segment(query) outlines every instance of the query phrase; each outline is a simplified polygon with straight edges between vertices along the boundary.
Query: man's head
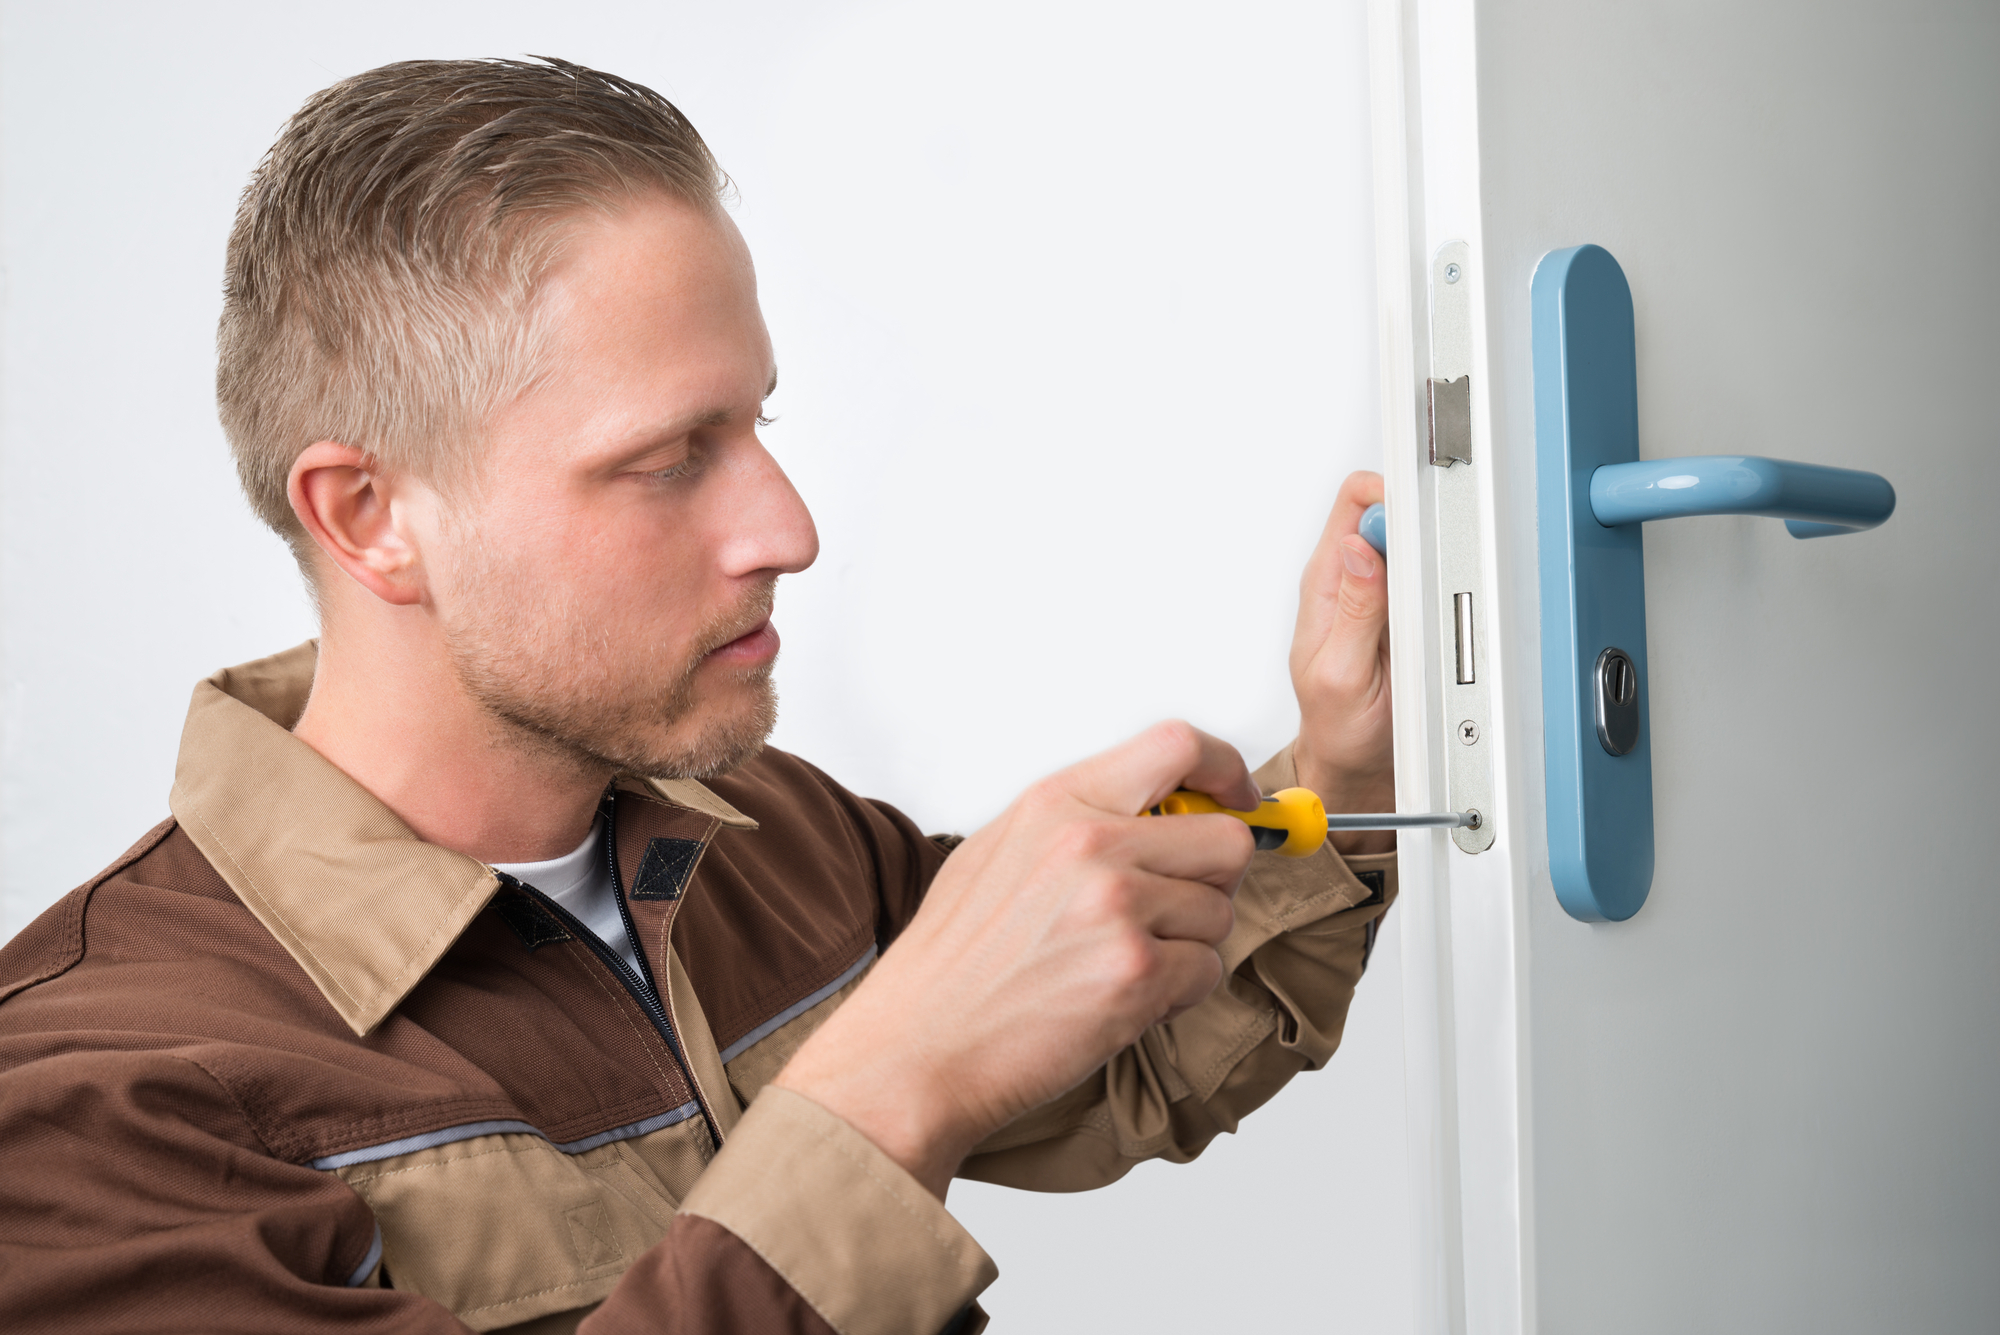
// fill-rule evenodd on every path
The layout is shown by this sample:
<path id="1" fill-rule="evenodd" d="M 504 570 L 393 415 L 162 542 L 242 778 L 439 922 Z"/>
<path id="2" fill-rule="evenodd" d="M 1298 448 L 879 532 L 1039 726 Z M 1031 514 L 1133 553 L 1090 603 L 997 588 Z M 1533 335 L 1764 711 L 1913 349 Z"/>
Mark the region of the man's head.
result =
<path id="1" fill-rule="evenodd" d="M 767 621 L 776 575 L 808 565 L 817 550 L 809 516 L 756 437 L 759 409 L 776 376 L 747 248 L 719 205 L 724 180 L 696 132 L 664 98 L 611 76 L 556 62 L 405 62 L 355 77 L 316 95 L 288 125 L 247 188 L 230 245 L 217 386 L 222 415 L 253 507 L 292 544 L 320 596 L 326 639 L 373 639 L 382 655 L 444 664 L 457 691 L 515 738 L 586 764 L 695 776 L 728 767 L 763 741 L 774 713 L 768 674 L 777 643 Z"/>

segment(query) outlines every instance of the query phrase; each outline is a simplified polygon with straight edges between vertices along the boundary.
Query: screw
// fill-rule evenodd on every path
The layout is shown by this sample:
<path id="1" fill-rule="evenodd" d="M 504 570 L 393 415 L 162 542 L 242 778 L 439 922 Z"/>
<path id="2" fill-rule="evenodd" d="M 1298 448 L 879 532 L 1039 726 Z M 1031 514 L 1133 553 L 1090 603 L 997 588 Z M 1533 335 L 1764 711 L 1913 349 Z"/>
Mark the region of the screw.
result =
<path id="1" fill-rule="evenodd" d="M 1459 740 L 1466 745 L 1473 745 L 1479 740 L 1480 730 L 1475 721 L 1469 719 L 1462 722 L 1458 727 Z"/>
<path id="2" fill-rule="evenodd" d="M 1448 284 L 1454 284 L 1459 281 L 1462 272 L 1460 266 L 1456 263 L 1449 263 L 1445 266 L 1444 273 L 1445 279 Z"/>

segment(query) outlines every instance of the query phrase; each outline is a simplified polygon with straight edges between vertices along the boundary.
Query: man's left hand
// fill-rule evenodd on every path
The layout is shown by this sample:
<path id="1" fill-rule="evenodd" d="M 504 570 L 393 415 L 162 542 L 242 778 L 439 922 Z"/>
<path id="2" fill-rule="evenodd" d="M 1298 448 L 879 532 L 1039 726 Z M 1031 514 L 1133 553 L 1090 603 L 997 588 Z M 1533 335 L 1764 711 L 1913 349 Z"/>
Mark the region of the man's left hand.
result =
<path id="1" fill-rule="evenodd" d="M 1391 811 L 1395 810 L 1385 561 L 1357 532 L 1365 508 L 1384 499 L 1381 475 L 1363 470 L 1350 475 L 1341 488 L 1324 532 L 1302 575 L 1298 616 L 1289 667 L 1302 714 L 1294 755 L 1299 783 L 1319 794 L 1329 812 Z M 1382 852 L 1395 847 L 1394 832 L 1341 832 L 1330 836 L 1337 850 L 1347 854 Z"/>

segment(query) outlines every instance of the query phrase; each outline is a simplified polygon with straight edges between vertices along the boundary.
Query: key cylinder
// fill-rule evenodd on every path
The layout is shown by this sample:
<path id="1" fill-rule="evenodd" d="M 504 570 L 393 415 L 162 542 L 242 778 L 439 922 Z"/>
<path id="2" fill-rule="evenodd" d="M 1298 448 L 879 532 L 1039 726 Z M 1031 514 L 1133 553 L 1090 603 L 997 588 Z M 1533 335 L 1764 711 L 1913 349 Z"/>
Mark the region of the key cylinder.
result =
<path id="1" fill-rule="evenodd" d="M 1604 750 L 1614 756 L 1627 755 L 1639 741 L 1640 724 L 1638 670 L 1631 657 L 1622 649 L 1607 646 L 1598 657 L 1594 674 L 1595 716 L 1597 736 Z"/>

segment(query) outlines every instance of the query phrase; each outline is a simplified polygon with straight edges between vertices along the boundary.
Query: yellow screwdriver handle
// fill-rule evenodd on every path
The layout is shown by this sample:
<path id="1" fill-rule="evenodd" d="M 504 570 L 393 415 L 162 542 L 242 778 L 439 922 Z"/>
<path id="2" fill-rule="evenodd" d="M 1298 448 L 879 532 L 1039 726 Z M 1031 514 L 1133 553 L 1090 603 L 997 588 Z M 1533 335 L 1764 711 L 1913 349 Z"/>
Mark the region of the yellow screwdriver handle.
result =
<path id="1" fill-rule="evenodd" d="M 1256 810 L 1240 811 L 1223 807 L 1210 796 L 1189 790 L 1176 790 L 1142 815 L 1223 814 L 1235 817 L 1251 827 L 1258 851 L 1274 851 L 1289 857 L 1306 857 L 1319 850 L 1328 835 L 1325 811 L 1320 798 L 1310 790 L 1294 787 L 1264 797 Z"/>

